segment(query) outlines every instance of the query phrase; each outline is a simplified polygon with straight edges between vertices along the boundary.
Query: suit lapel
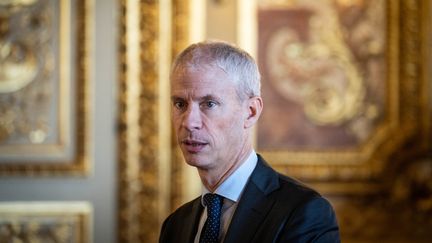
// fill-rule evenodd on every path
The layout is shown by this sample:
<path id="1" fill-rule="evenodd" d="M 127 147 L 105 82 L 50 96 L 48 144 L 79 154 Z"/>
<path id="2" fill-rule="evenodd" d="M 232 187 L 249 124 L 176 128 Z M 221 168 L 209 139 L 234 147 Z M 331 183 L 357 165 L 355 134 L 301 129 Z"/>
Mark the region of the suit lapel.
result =
<path id="1" fill-rule="evenodd" d="M 183 220 L 184 226 L 184 230 L 181 234 L 181 240 L 180 238 L 178 242 L 194 242 L 200 218 L 203 208 L 201 204 L 200 197 L 193 201 L 192 207 L 192 211 L 191 213 L 184 216 L 184 222 Z"/>
<path id="2" fill-rule="evenodd" d="M 279 187 L 278 175 L 270 168 L 262 158 L 258 154 L 258 163 L 252 174 L 250 179 L 246 186 L 237 208 L 233 216 L 225 238 L 225 243 L 236 242 L 251 242 L 255 233 L 269 211 L 274 205 L 275 201 L 268 198 L 267 195 Z"/>

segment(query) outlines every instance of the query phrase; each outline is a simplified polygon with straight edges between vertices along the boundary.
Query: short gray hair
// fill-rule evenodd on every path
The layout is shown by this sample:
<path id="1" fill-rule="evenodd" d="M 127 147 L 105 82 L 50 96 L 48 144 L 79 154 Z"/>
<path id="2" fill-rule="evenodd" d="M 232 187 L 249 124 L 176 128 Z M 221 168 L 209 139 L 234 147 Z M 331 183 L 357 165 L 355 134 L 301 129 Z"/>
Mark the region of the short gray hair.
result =
<path id="1" fill-rule="evenodd" d="M 171 71 L 171 76 L 176 72 L 178 68 L 204 68 L 210 66 L 217 66 L 226 72 L 238 85 L 237 91 L 240 97 L 251 97 L 260 96 L 261 85 L 260 80 L 261 77 L 255 60 L 245 51 L 229 43 L 220 41 L 206 41 L 197 43 L 191 45 L 184 50 L 175 58 Z"/>

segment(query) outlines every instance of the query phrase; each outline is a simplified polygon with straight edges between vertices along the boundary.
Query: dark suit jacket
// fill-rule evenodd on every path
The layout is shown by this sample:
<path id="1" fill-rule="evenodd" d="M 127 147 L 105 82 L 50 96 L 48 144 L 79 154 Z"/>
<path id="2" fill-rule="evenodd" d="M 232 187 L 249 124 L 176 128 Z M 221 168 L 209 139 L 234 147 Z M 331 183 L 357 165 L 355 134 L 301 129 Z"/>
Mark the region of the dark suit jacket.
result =
<path id="1" fill-rule="evenodd" d="M 329 203 L 316 192 L 294 180 L 278 173 L 268 166 L 262 157 L 258 156 L 258 162 L 244 190 L 225 237 L 225 243 L 254 242 L 258 243 L 275 242 L 318 242 L 327 243 L 340 242 L 338 227 L 333 209 Z M 163 224 L 159 242 L 164 243 L 174 242 L 179 243 L 192 243 L 197 232 L 198 224 L 203 208 L 199 197 L 194 200 L 182 206 L 167 218 Z"/>

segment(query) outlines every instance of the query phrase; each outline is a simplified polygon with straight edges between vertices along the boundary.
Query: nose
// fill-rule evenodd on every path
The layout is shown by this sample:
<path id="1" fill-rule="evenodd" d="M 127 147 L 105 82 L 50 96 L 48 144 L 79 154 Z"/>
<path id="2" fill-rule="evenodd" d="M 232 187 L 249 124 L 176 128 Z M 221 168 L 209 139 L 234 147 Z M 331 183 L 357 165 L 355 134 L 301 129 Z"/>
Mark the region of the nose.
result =
<path id="1" fill-rule="evenodd" d="M 190 105 L 184 114 L 183 120 L 182 123 L 183 127 L 184 127 L 189 131 L 198 130 L 202 128 L 202 119 L 201 115 L 202 115 L 198 105 L 193 105 L 195 104 L 191 105 Z"/>

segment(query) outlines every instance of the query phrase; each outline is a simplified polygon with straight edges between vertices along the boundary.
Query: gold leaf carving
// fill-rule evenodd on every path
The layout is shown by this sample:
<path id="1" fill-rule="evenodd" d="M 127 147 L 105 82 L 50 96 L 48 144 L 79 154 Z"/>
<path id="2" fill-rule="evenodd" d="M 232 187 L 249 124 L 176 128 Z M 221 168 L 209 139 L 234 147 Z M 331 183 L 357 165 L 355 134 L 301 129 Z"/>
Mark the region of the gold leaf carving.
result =
<path id="1" fill-rule="evenodd" d="M 89 91 L 89 51 L 91 0 L 70 1 L 66 0 L 59 1 L 58 4 L 52 4 L 53 0 L 11 0 L 0 2 L 0 114 L 0 148 L 1 152 L 0 175 L 22 174 L 27 175 L 85 175 L 90 170 L 88 154 L 89 146 L 88 141 L 89 105 L 88 101 Z"/>
<path id="2" fill-rule="evenodd" d="M 90 242 L 91 238 L 91 220 L 92 208 L 88 203 L 82 202 L 63 202 L 59 203 L 45 202 L 32 202 L 28 203 L 18 202 L 4 202 L 0 204 L 0 242 L 72 242 L 83 243 Z"/>
<path id="3" fill-rule="evenodd" d="M 161 218 L 159 207 L 160 202 L 159 171 L 160 164 L 159 149 L 159 127 L 158 123 L 159 109 L 158 93 L 159 77 L 158 71 L 159 23 L 159 1 L 139 1 L 121 0 L 121 10 L 120 65 L 120 87 L 119 102 L 120 106 L 119 129 L 119 181 L 120 191 L 119 202 L 120 206 L 119 221 L 119 242 L 156 242 L 158 237 Z"/>

